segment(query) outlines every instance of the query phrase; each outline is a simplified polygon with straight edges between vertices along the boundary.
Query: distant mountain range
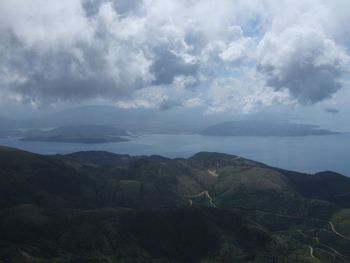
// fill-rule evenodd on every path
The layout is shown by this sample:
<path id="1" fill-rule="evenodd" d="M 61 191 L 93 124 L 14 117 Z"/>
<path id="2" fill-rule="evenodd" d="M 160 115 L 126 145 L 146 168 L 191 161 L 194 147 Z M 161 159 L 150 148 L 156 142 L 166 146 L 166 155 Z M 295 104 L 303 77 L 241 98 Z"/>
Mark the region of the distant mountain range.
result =
<path id="1" fill-rule="evenodd" d="M 156 109 L 123 109 L 111 106 L 93 105 L 95 106 L 83 106 L 45 114 L 42 113 L 38 116 L 34 116 L 23 119 L 0 118 L 0 137 L 2 132 L 12 130 L 46 129 L 52 127 L 80 126 L 83 125 L 112 126 L 138 134 L 153 133 L 162 134 L 197 134 L 221 136 L 290 136 L 323 135 L 337 134 L 339 133 L 317 127 L 317 125 L 301 124 L 296 124 L 278 121 L 270 118 L 264 120 L 256 116 L 248 120 L 238 120 L 227 122 L 232 116 L 226 115 L 203 115 L 203 109 L 189 111 L 183 108 L 175 108 L 167 111 L 163 111 Z"/>
<path id="2" fill-rule="evenodd" d="M 136 132 L 149 133 L 197 133 L 200 129 L 209 125 L 217 121 L 217 117 L 213 116 L 204 116 L 200 110 L 189 112 L 182 108 L 174 109 L 170 111 L 163 111 L 156 109 L 125 109 L 109 106 L 96 105 L 94 106 L 85 106 L 68 109 L 52 113 L 42 114 L 39 116 L 34 116 L 29 119 L 15 120 L 8 118 L 0 118 L 0 130 L 27 129 L 38 129 L 52 127 L 74 126 L 81 125 L 106 125 L 118 127 L 122 129 Z"/>
<path id="3" fill-rule="evenodd" d="M 39 130 L 32 130 L 23 132 L 21 140 L 26 141 L 34 141 L 57 142 L 84 143 L 96 143 L 117 142 L 128 141 L 127 137 L 128 135 L 125 131 L 111 126 L 101 125 L 80 125 L 78 126 L 70 126 L 60 127 L 53 129 L 45 131 Z"/>
<path id="4" fill-rule="evenodd" d="M 78 125 L 76 126 L 67 126 L 46 130 L 34 129 L 36 130 L 23 130 L 25 131 L 18 130 L 0 131 L 0 137 L 18 137 L 22 141 L 31 141 L 54 142 L 84 143 L 88 144 L 99 143 L 115 142 L 119 142 L 128 141 L 130 136 L 126 131 L 116 128 L 112 126 L 102 125 Z"/>
<path id="5" fill-rule="evenodd" d="M 64 155 L 45 156 L 0 146 L 0 262 L 182 262 L 340 262 L 350 262 L 350 178 L 328 171 L 312 175 L 278 169 L 233 155 L 203 152 L 186 159 L 170 159 L 160 156 L 137 156 L 121 155 L 105 152 L 81 152 Z"/>
<path id="6" fill-rule="evenodd" d="M 204 135 L 215 136 L 277 136 L 297 136 L 320 135 L 324 135 L 345 134 L 341 133 L 332 131 L 326 129 L 322 129 L 316 125 L 301 124 L 289 123 L 280 123 L 257 121 L 233 121 L 229 122 L 225 122 L 210 126 L 200 132 L 200 134 Z"/>

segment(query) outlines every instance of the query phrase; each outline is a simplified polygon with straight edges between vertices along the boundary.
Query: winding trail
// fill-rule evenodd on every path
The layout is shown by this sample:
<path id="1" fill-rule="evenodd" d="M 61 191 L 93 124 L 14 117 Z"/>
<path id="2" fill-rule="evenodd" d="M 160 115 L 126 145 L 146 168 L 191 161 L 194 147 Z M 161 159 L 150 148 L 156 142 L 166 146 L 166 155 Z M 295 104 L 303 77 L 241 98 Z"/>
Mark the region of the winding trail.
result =
<path id="1" fill-rule="evenodd" d="M 297 230 L 297 232 L 303 236 L 305 238 L 310 239 L 314 239 L 317 243 L 318 245 L 323 247 L 326 248 L 331 251 L 338 256 L 342 258 L 348 258 L 348 257 L 342 254 L 333 248 L 321 242 L 318 237 L 310 237 L 304 234 L 301 230 Z M 314 249 L 310 246 L 310 252 L 312 248 L 312 255 L 311 252 L 310 255 L 314 258 L 315 258 L 313 254 Z M 316 248 L 328 253 L 330 253 L 320 248 Z"/>
<path id="2" fill-rule="evenodd" d="M 305 217 L 303 216 L 294 216 L 282 214 L 276 213 L 271 212 L 258 209 L 248 209 L 240 207 L 234 207 L 237 209 L 245 210 L 249 210 L 259 212 L 276 215 L 277 216 L 289 218 L 302 219 L 312 220 L 321 222 L 328 223 L 332 232 L 336 235 L 340 237 L 349 241 L 350 241 L 350 237 L 344 235 L 340 233 L 335 229 L 334 225 L 331 221 L 327 221 L 322 219 Z"/>
<path id="3" fill-rule="evenodd" d="M 339 252 L 333 248 L 321 242 L 318 237 L 313 237 L 319 245 L 326 248 L 330 250 L 337 255 L 344 258 L 348 258 L 347 257 Z"/>
<path id="4" fill-rule="evenodd" d="M 204 196 L 208 199 L 210 204 L 214 207 L 217 208 L 216 204 L 214 203 L 212 198 L 207 190 L 204 191 L 196 195 L 188 196 L 186 197 L 190 199 L 190 206 L 191 206 L 193 202 L 192 201 L 191 199 L 199 197 Z"/>
<path id="5" fill-rule="evenodd" d="M 319 259 L 314 256 L 314 251 L 313 247 L 309 246 L 310 250 L 310 256 L 314 259 L 319 261 Z"/>
<path id="6" fill-rule="evenodd" d="M 330 225 L 332 232 L 339 236 L 340 237 L 341 237 L 345 239 L 350 241 L 350 237 L 348 237 L 344 235 L 343 235 L 337 231 L 336 230 L 332 222 L 330 221 L 328 221 L 329 226 Z"/>
<path id="7" fill-rule="evenodd" d="M 297 230 L 297 232 L 306 238 L 310 238 L 315 240 L 319 246 L 320 246 L 327 249 L 332 252 L 337 256 L 343 258 L 349 258 L 338 251 L 331 247 L 321 242 L 318 237 L 310 237 L 304 234 L 301 230 Z M 214 203 L 212 198 L 207 190 L 203 191 L 198 194 L 186 197 L 189 198 L 190 205 L 191 207 L 193 203 L 192 199 L 195 198 L 199 197 L 204 196 L 208 199 L 211 206 L 217 208 L 216 204 Z M 329 225 L 332 232 L 338 236 L 342 238 L 350 241 L 350 237 L 348 237 L 338 232 L 331 221 L 325 221 L 321 219 L 313 218 L 307 218 L 313 220 L 327 222 Z M 311 246 L 309 246 L 311 259 L 312 258 L 320 262 L 322 261 L 316 257 L 314 253 L 315 249 Z M 304 217 L 296 216 L 285 215 L 281 214 L 272 213 L 270 214 L 274 214 L 278 216 L 294 218 L 302 218 L 306 219 Z M 271 213 L 266 211 L 257 210 L 255 210 L 260 212 Z M 328 253 L 330 253 L 325 250 L 320 248 L 316 248 Z M 217 172 L 208 170 L 208 173 L 212 172 L 215 173 Z"/>

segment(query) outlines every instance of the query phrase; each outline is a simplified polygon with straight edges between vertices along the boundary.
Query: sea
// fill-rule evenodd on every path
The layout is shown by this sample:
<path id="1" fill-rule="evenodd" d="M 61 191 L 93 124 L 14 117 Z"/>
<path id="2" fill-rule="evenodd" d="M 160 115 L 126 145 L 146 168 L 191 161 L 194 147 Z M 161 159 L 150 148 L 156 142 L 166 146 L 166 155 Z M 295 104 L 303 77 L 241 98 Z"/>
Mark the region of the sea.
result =
<path id="1" fill-rule="evenodd" d="M 20 141 L 16 138 L 4 138 L 0 139 L 0 145 L 9 146 L 41 154 L 49 155 L 56 154 L 65 154 L 80 151 L 106 151 L 120 154 L 139 155 L 160 155 L 171 158 L 186 158 L 203 151 L 210 152 L 216 152 L 232 154 L 264 163 L 268 165 L 289 170 L 312 173 L 329 170 L 350 176 L 350 135 L 344 135 L 312 136 L 294 137 L 256 137 L 236 136 L 232 137 L 212 136 L 206 136 L 194 134 L 146 134 L 133 137 L 131 141 L 96 144 L 67 143 L 39 142 Z"/>

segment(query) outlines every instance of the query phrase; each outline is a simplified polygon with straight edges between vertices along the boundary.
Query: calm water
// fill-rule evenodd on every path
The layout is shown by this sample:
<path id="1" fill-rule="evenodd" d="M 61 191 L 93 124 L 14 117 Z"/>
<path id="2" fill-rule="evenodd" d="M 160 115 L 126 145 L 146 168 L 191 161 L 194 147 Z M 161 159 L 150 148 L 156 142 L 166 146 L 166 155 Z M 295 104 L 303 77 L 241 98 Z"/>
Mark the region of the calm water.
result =
<path id="1" fill-rule="evenodd" d="M 210 137 L 198 135 L 161 135 L 156 134 L 140 136 L 129 142 L 97 144 L 91 145 L 83 144 L 36 142 L 22 142 L 15 139 L 0 139 L 0 144 L 14 147 L 38 153 L 44 154 L 69 153 L 77 151 L 94 150 L 102 150 L 117 153 L 122 153 L 134 155 L 148 155 L 155 154 L 170 157 L 188 157 L 200 151 L 213 151 L 233 154 L 248 158 L 281 168 L 313 173 L 318 171 L 327 170 L 333 170 L 350 176 L 350 136 L 345 135 L 323 136 L 289 137 L 273 137 L 269 138 L 261 137 Z"/>

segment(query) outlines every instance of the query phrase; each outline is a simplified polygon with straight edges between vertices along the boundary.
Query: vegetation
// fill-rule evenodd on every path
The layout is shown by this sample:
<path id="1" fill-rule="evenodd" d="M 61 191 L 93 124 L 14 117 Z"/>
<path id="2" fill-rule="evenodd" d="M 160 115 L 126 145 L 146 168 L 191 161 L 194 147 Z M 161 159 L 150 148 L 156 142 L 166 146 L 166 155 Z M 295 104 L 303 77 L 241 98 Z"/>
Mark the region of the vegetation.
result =
<path id="1" fill-rule="evenodd" d="M 43 156 L 1 146 L 0 154 L 0 262 L 147 262 L 168 263 L 196 262 L 200 263 L 225 262 L 350 262 L 350 237 L 350 219 L 349 206 L 350 178 L 330 172 L 311 175 L 281 170 L 235 156 L 216 153 L 200 153 L 188 159 L 168 159 L 160 156 L 138 157 L 101 152 L 83 152 L 67 155 Z"/>

